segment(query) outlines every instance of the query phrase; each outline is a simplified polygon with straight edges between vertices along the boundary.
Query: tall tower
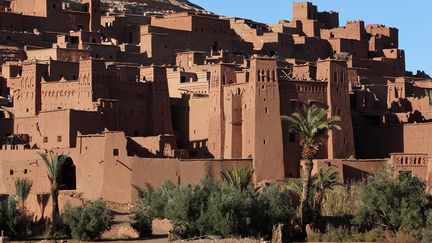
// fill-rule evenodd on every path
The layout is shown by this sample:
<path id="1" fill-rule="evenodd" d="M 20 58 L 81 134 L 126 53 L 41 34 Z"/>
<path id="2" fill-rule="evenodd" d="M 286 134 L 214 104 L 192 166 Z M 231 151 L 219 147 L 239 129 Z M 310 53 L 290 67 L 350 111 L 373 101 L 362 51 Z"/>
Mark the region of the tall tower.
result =
<path id="1" fill-rule="evenodd" d="M 83 0 L 83 4 L 87 10 L 89 14 L 89 31 L 96 32 L 100 31 L 101 19 L 101 5 L 100 0 Z"/>
<path id="2" fill-rule="evenodd" d="M 18 82 L 20 83 L 19 89 L 15 98 L 15 106 L 14 104 L 15 112 L 15 117 L 29 117 L 38 115 L 41 109 L 41 84 L 42 78 L 47 76 L 48 72 L 48 65 L 44 64 L 30 63 L 28 64 L 24 64 L 22 68 L 22 74 Z"/>
<path id="3" fill-rule="evenodd" d="M 355 154 L 354 140 L 351 116 L 351 110 L 350 106 L 348 76 L 346 62 L 333 60 L 323 60 L 317 62 L 317 77 L 321 77 L 327 81 L 327 101 L 329 112 L 329 116 L 339 116 L 341 119 L 340 125 L 342 129 L 341 131 L 330 131 L 328 134 L 328 140 L 327 144 L 328 156 L 329 159 L 343 159 Z"/>
<path id="4" fill-rule="evenodd" d="M 244 98 L 251 100 L 251 110 L 244 119 L 247 123 L 245 133 L 252 134 L 251 141 L 253 164 L 255 172 L 255 181 L 282 179 L 284 178 L 283 143 L 282 136 L 282 122 L 280 116 L 280 107 L 279 86 L 277 72 L 277 64 L 276 59 L 270 58 L 261 58 L 255 57 L 250 60 L 250 88 L 249 97 Z M 248 143 L 245 147 L 249 146 Z"/>
<path id="5" fill-rule="evenodd" d="M 224 99 L 223 86 L 224 85 L 223 66 L 221 65 L 217 65 L 212 68 L 210 76 L 209 99 L 210 97 L 209 114 L 209 124 L 208 143 L 208 147 L 209 151 L 213 156 L 215 158 L 223 158 L 224 154 L 225 127 L 224 126 L 224 104 L 223 97 Z"/>

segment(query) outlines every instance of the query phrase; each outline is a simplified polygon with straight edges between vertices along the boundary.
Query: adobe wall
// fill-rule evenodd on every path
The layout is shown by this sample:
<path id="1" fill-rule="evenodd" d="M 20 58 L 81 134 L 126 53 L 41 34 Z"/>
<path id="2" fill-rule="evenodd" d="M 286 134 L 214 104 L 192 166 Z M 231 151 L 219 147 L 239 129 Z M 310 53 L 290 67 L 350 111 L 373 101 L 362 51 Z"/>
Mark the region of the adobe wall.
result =
<path id="1" fill-rule="evenodd" d="M 381 159 L 359 160 L 352 160 L 330 159 L 323 159 L 321 160 L 314 160 L 314 165 L 313 169 L 312 174 L 316 174 L 321 168 L 325 170 L 331 167 L 331 171 L 337 172 L 341 181 L 344 182 L 356 181 L 361 180 L 372 174 L 376 173 L 385 169 L 390 165 L 388 159 Z"/>
<path id="2" fill-rule="evenodd" d="M 432 123 L 421 123 L 419 124 L 411 124 L 395 125 L 383 127 L 374 127 L 354 128 L 355 142 L 357 155 L 357 158 L 381 158 L 388 157 L 392 153 L 424 153 L 430 156 L 432 153 L 432 135 Z"/>
<path id="3" fill-rule="evenodd" d="M 175 185 L 196 184 L 205 176 L 209 176 L 213 178 L 219 178 L 221 171 L 230 169 L 234 167 L 252 167 L 252 159 L 215 160 L 211 159 L 207 160 L 187 160 L 165 159 L 133 158 L 132 159 L 132 171 L 133 171 L 130 184 L 128 187 L 132 192 L 133 197 L 135 197 L 137 192 L 133 187 L 134 186 L 143 190 L 150 190 L 155 189 L 163 184 L 166 180 L 173 182 Z M 162 173 L 154 173 L 154 171 L 158 171 Z"/>

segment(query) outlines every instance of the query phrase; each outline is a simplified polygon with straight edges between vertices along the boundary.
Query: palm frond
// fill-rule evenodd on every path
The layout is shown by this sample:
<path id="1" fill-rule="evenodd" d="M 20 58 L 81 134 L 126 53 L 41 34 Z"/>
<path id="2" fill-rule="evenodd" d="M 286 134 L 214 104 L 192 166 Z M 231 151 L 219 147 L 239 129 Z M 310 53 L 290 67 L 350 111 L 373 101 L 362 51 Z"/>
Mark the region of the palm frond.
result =
<path id="1" fill-rule="evenodd" d="M 55 153 L 52 151 L 50 151 L 46 153 L 39 153 L 40 156 L 44 162 L 47 168 L 47 175 L 50 182 L 52 185 L 55 181 L 57 183 L 59 182 L 61 169 L 66 160 L 67 160 L 68 156 L 66 155 Z"/>
<path id="2" fill-rule="evenodd" d="M 252 168 L 240 168 L 236 167 L 230 170 L 225 170 L 221 172 L 221 178 L 225 185 L 227 185 L 235 187 L 241 190 L 245 190 L 247 187 L 251 185 L 254 171 Z"/>
<path id="3" fill-rule="evenodd" d="M 298 134 L 300 139 L 300 144 L 304 149 L 304 154 L 315 154 L 318 150 L 320 144 L 318 141 L 327 131 L 332 130 L 341 130 L 341 128 L 338 124 L 341 120 L 339 116 L 334 116 L 328 117 L 329 112 L 325 109 L 320 108 L 314 105 L 310 106 L 303 106 L 300 112 L 296 112 L 289 116 L 282 116 L 282 120 L 289 122 L 290 126 L 290 132 L 294 132 Z"/>
<path id="4" fill-rule="evenodd" d="M 30 193 L 31 189 L 33 184 L 32 181 L 27 178 L 17 178 L 19 179 L 15 180 L 15 185 L 16 195 L 18 198 L 19 203 L 21 208 L 24 209 L 24 207 L 25 201 Z"/>

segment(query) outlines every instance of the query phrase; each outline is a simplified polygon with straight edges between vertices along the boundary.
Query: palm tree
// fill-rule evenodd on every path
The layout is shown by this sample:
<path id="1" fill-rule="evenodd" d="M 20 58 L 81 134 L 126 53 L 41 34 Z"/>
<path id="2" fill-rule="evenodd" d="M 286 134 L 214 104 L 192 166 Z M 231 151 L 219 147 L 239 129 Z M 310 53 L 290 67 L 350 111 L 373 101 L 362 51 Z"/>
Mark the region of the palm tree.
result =
<path id="1" fill-rule="evenodd" d="M 27 198 L 31 190 L 32 186 L 32 181 L 26 178 L 25 179 L 21 178 L 18 178 L 15 182 L 16 195 L 18 198 L 19 203 L 21 210 L 24 210 L 25 208 L 25 201 Z"/>
<path id="2" fill-rule="evenodd" d="M 60 212 L 59 214 L 58 198 L 60 183 L 60 178 L 62 165 L 64 164 L 68 156 L 61 154 L 55 153 L 51 151 L 44 153 L 38 153 L 44 162 L 47 168 L 47 175 L 50 182 L 51 188 L 50 188 L 52 203 L 52 219 L 53 224 L 51 229 L 51 233 L 55 233 L 57 229 L 57 225 L 59 222 L 59 218 Z"/>
<path id="3" fill-rule="evenodd" d="M 232 169 L 227 171 L 222 171 L 221 174 L 221 178 L 225 185 L 229 185 L 239 189 L 243 191 L 243 190 L 247 189 L 248 186 L 251 185 L 253 176 L 254 170 L 250 168 L 240 168 L 236 167 Z"/>
<path id="4" fill-rule="evenodd" d="M 314 191 L 313 204 L 314 212 L 317 217 L 321 217 L 321 212 L 322 206 L 326 197 L 326 193 L 333 190 L 336 186 L 341 185 L 338 178 L 338 173 L 333 171 L 329 168 L 325 170 L 321 168 L 320 169 L 317 174 L 315 174 L 312 178 L 313 189 Z"/>
<path id="5" fill-rule="evenodd" d="M 287 120 L 290 124 L 290 132 L 294 132 L 299 135 L 300 143 L 302 150 L 302 159 L 305 161 L 303 191 L 302 192 L 300 208 L 299 209 L 300 217 L 303 227 L 309 222 L 310 214 L 309 199 L 311 180 L 311 174 L 313 167 L 313 158 L 318 151 L 321 144 L 320 139 L 325 135 L 327 131 L 334 129 L 341 130 L 340 126 L 336 124 L 341 119 L 337 116 L 328 117 L 328 110 L 317 107 L 313 105 L 311 106 L 304 106 L 301 112 L 296 112 L 289 116 L 282 116 L 282 120 Z"/>

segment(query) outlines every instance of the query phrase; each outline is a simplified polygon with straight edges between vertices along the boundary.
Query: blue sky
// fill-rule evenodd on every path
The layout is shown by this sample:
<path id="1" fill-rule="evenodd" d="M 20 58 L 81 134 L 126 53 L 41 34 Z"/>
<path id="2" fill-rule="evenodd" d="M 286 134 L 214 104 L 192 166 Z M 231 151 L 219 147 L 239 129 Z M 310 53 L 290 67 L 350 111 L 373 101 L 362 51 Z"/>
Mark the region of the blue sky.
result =
<path id="1" fill-rule="evenodd" d="M 328 11 L 333 10 L 339 12 L 340 20 L 340 25 L 344 25 L 349 20 L 364 20 L 366 24 L 384 24 L 388 26 L 397 27 L 399 30 L 399 48 L 404 49 L 406 56 L 406 66 L 409 71 L 423 70 L 432 75 L 432 34 L 432 21 L 430 13 L 432 6 L 432 0 L 412 0 L 408 1 L 400 0 L 312 0 L 313 3 L 318 6 L 319 11 Z M 267 23 L 276 23 L 280 19 L 285 19 L 290 20 L 292 16 L 292 1 L 288 0 L 189 0 L 212 12 L 229 17 L 241 17 L 251 19 L 255 21 Z"/>

